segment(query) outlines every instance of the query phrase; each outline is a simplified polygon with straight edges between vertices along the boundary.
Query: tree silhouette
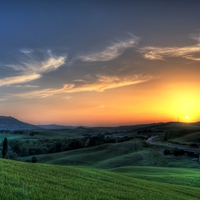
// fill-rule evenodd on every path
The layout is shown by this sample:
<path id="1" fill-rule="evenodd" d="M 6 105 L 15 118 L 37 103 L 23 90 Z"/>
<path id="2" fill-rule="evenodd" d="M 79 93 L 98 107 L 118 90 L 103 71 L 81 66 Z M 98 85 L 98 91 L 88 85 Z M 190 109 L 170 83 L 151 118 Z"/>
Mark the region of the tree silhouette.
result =
<path id="1" fill-rule="evenodd" d="M 2 155 L 4 159 L 7 153 L 8 147 L 8 143 L 7 138 L 4 138 L 3 144 Z"/>

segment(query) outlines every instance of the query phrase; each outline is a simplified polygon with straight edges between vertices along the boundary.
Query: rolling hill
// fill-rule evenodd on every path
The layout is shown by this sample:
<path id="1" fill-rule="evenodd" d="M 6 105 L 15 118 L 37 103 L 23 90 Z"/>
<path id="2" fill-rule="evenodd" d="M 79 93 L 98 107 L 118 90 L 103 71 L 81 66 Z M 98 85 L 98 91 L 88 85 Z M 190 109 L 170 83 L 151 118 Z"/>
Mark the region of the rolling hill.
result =
<path id="1" fill-rule="evenodd" d="M 120 169 L 130 173 L 129 175 L 119 172 L 114 172 L 103 170 L 98 170 L 93 168 L 49 165 L 26 163 L 15 161 L 0 159 L 1 176 L 0 181 L 0 199 L 9 200 L 7 199 L 24 200 L 41 200 L 45 199 L 54 200 L 76 200 L 80 199 L 85 200 L 95 200 L 93 199 L 110 200 L 124 199 L 131 200 L 137 199 L 150 200 L 172 200 L 176 199 L 177 200 L 200 199 L 200 189 L 194 184 L 199 180 L 200 176 L 195 170 L 187 169 L 179 169 L 179 171 L 166 168 L 158 168 L 140 167 L 140 169 L 132 167 L 128 169 Z M 163 177 L 159 175 L 162 169 L 164 174 L 169 174 L 172 172 L 171 180 L 174 183 L 164 183 Z M 185 175 L 190 175 L 190 180 L 193 183 L 188 186 L 179 183 L 184 181 Z M 150 174 L 153 181 L 149 180 L 145 180 L 139 176 L 145 176 Z M 137 174 L 133 173 L 136 169 Z"/>
<path id="2" fill-rule="evenodd" d="M 17 119 L 13 117 L 1 116 L 0 117 L 0 130 L 31 130 L 38 129 L 40 128 L 34 125 L 30 124 L 20 121 Z"/>
<path id="3" fill-rule="evenodd" d="M 70 129 L 74 129 L 78 127 L 76 126 L 68 126 L 53 124 L 49 124 L 45 125 L 37 125 L 37 126 L 42 128 L 45 129 L 55 130 Z"/>
<path id="4" fill-rule="evenodd" d="M 0 199 L 31 200 L 49 199 L 52 200 L 77 199 L 87 200 L 94 199 L 111 200 L 124 199 L 131 200 L 138 199 L 151 200 L 196 199 L 200 199 L 200 184 L 199 163 L 191 161 L 190 157 L 185 156 L 179 157 L 168 156 L 163 156 L 163 147 L 151 146 L 138 136 L 154 134 L 175 133 L 177 138 L 181 138 L 191 136 L 192 138 L 198 136 L 198 124 L 193 125 L 174 123 L 153 124 L 146 126 L 142 125 L 138 127 L 120 127 L 120 131 L 116 128 L 81 128 L 65 130 L 47 130 L 43 129 L 36 132 L 36 136 L 19 135 L 21 140 L 24 141 L 23 137 L 30 140 L 29 145 L 33 143 L 44 141 L 49 138 L 54 139 L 76 138 L 78 141 L 84 135 L 88 135 L 92 136 L 101 132 L 109 132 L 121 135 L 121 134 L 134 137 L 126 142 L 106 143 L 100 145 L 55 153 L 35 155 L 39 163 L 32 163 L 1 159 L 0 160 L 1 175 L 0 180 Z M 12 130 L 35 128 L 39 127 L 24 123 L 12 117 L 0 117 L 0 124 L 5 125 Z M 19 157 L 20 161 L 30 160 L 34 155 L 24 157 Z M 199 169 L 191 169 L 185 167 L 194 167 Z M 186 129 L 190 131 L 179 132 Z M 6 133 L 2 132 L 3 137 Z"/>

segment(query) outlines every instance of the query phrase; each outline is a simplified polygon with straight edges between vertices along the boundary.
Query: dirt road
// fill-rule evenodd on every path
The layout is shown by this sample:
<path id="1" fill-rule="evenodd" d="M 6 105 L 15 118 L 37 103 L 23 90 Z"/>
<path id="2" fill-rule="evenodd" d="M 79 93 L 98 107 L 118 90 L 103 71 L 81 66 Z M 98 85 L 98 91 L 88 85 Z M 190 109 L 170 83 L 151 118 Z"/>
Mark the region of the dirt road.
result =
<path id="1" fill-rule="evenodd" d="M 149 144 L 160 146 L 162 146 L 174 148 L 181 149 L 187 152 L 192 152 L 196 154 L 200 155 L 200 148 L 194 148 L 182 145 L 175 144 L 167 142 L 163 142 L 157 141 L 155 140 L 159 137 L 157 136 L 153 136 L 149 138 L 145 141 Z"/>

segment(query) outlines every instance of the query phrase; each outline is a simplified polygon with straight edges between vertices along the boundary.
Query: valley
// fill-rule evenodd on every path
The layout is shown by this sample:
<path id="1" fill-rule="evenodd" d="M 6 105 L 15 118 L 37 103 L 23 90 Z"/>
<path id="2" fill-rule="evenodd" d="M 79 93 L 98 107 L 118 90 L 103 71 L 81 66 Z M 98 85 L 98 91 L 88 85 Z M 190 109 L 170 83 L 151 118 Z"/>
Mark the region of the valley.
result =
<path id="1" fill-rule="evenodd" d="M 200 123 L 189 124 L 172 122 L 167 123 L 148 124 L 116 127 L 63 127 L 59 129 L 48 129 L 35 127 L 35 129 L 9 130 L 0 130 L 0 138 L 2 142 L 5 137 L 8 139 L 8 152 L 5 159 L 1 159 L 1 190 L 6 191 L 2 194 L 1 199 L 110 199 L 200 199 L 199 192 L 200 181 L 198 156 L 194 153 L 186 151 L 187 148 L 200 145 L 198 131 L 200 131 Z M 52 188 L 56 185 L 56 191 Z M 184 147 L 182 150 L 178 147 Z"/>

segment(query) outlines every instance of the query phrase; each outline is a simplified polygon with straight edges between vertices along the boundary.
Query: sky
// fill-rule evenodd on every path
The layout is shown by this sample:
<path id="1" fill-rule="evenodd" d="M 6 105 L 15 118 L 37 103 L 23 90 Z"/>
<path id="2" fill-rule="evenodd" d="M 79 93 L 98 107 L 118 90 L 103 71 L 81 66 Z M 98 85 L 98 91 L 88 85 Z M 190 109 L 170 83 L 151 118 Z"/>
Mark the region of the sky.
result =
<path id="1" fill-rule="evenodd" d="M 189 122 L 200 121 L 200 0 L 179 0 L 175 1 L 165 0 L 124 0 L 51 0 L 47 1 L 43 0 L 9 0 L 0 2 L 0 116 L 11 116 L 32 124 L 56 124 L 82 126 L 113 126 L 174 121 Z"/>

